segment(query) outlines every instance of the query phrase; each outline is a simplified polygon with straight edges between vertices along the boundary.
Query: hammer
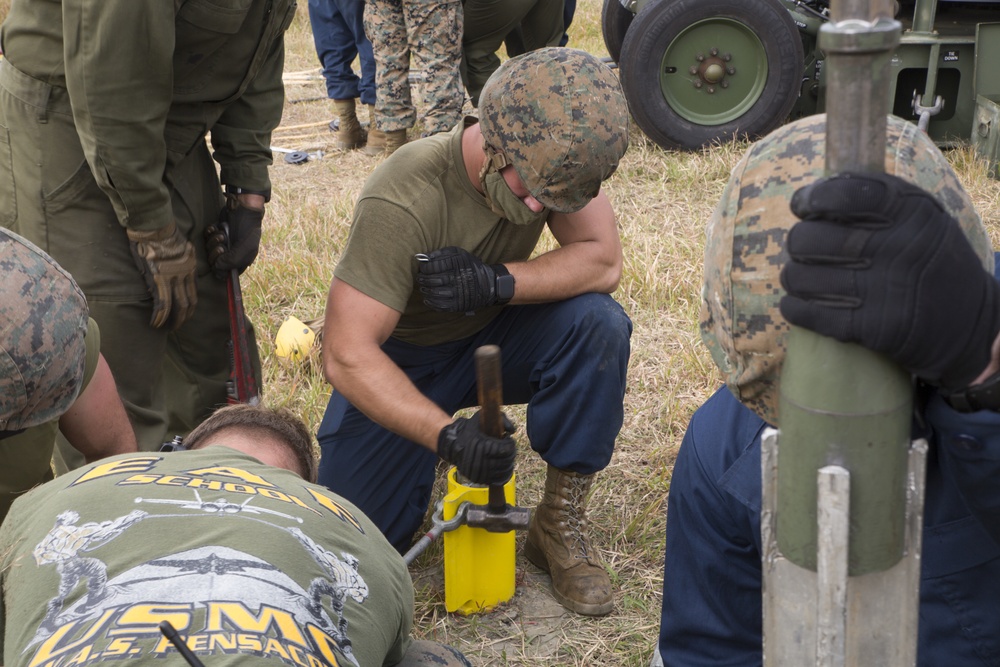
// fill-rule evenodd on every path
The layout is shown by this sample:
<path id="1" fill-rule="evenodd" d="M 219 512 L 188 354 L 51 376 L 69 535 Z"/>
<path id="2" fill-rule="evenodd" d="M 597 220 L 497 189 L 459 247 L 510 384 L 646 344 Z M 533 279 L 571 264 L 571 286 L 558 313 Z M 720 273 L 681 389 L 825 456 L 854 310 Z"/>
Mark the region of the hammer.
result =
<path id="1" fill-rule="evenodd" d="M 486 345 L 478 348 L 474 354 L 477 377 L 478 398 L 481 407 L 480 414 L 480 426 L 485 434 L 497 438 L 503 437 L 504 428 L 501 410 L 502 396 L 501 363 L 500 348 L 495 345 Z M 510 505 L 506 503 L 502 484 L 490 484 L 488 492 L 488 505 L 484 507 L 480 505 L 472 505 L 468 508 L 466 516 L 466 526 L 483 528 L 490 532 L 505 533 L 515 530 L 527 529 L 530 517 L 530 509 Z"/>

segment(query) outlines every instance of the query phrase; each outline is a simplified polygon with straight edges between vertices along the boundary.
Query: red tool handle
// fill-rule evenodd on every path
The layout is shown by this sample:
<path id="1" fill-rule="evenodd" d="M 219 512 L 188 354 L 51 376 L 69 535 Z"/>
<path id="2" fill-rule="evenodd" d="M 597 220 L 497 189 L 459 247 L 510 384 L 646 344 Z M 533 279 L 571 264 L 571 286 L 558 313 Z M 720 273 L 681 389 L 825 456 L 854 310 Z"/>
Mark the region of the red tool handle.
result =
<path id="1" fill-rule="evenodd" d="M 474 354 L 477 382 L 478 398 L 480 406 L 480 426 L 484 433 L 492 437 L 501 438 L 504 434 L 502 411 L 502 393 L 501 352 L 498 345 L 486 345 L 478 348 Z M 502 484 L 490 484 L 489 489 L 488 509 L 492 512 L 502 512 L 507 507 Z"/>
<path id="2" fill-rule="evenodd" d="M 248 332 L 238 269 L 232 269 L 227 280 L 227 289 L 230 332 L 229 352 L 230 358 L 230 376 L 227 385 L 227 403 L 231 404 L 246 403 L 254 406 L 260 403 L 259 390 L 251 361 Z M 221 228 L 226 237 L 228 246 L 229 235 L 227 224 L 221 223 Z"/>

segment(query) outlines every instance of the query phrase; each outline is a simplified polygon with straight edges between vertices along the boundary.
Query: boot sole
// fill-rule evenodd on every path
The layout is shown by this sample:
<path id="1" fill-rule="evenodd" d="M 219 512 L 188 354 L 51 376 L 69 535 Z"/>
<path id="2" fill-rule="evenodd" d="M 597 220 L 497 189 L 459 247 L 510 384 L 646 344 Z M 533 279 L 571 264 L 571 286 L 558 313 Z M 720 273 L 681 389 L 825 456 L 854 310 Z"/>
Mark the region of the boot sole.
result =
<path id="1" fill-rule="evenodd" d="M 614 608 L 613 599 L 604 604 L 598 603 L 590 604 L 577 602 L 561 595 L 555 587 L 554 582 L 550 588 L 554 598 L 563 606 L 576 613 L 589 616 L 603 616 L 609 614 Z M 541 550 L 530 541 L 526 539 L 524 545 L 523 552 L 528 561 L 551 576 L 547 558 Z"/>

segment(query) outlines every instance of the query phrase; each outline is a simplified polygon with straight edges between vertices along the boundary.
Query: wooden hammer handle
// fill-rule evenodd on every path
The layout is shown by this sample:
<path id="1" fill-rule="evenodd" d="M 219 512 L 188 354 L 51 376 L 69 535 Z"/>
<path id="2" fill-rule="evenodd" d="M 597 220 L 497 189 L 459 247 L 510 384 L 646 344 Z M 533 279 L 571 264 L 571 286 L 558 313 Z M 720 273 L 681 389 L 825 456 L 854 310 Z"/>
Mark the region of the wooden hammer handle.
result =
<path id="1" fill-rule="evenodd" d="M 484 345 L 475 350 L 474 356 L 477 378 L 478 400 L 481 407 L 480 414 L 480 427 L 485 434 L 497 438 L 503 437 L 502 401 L 501 356 L 500 348 L 495 345 Z"/>
<path id="2" fill-rule="evenodd" d="M 476 349 L 474 356 L 476 371 L 478 396 L 480 407 L 480 427 L 485 434 L 497 438 L 503 437 L 504 431 L 502 412 L 501 349 L 495 345 L 485 345 Z M 501 513 L 506 507 L 503 485 L 495 484 L 489 487 L 488 510 Z"/>

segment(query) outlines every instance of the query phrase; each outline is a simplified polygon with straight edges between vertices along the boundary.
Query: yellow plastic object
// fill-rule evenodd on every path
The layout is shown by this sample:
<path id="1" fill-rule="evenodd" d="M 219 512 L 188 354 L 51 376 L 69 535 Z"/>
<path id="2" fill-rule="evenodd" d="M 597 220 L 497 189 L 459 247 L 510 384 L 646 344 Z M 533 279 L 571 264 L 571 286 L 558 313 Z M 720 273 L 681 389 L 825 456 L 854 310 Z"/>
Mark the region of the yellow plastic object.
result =
<path id="1" fill-rule="evenodd" d="M 307 356 L 315 340 L 315 332 L 309 327 L 294 316 L 290 316 L 280 327 L 275 338 L 276 352 L 277 356 L 294 360 L 299 360 Z"/>
<path id="2" fill-rule="evenodd" d="M 445 604 L 447 611 L 466 615 L 493 610 L 496 605 L 512 598 L 515 591 L 515 532 L 493 533 L 481 528 L 473 528 L 463 525 L 458 528 L 444 533 L 444 558 Z M 446 521 L 454 517 L 460 504 L 464 502 L 480 505 L 488 505 L 488 486 L 468 486 L 458 483 L 456 476 L 457 469 L 453 467 L 447 472 L 448 492 L 443 501 L 442 518 Z M 513 475 L 503 487 L 507 504 L 515 505 L 515 479 Z"/>

